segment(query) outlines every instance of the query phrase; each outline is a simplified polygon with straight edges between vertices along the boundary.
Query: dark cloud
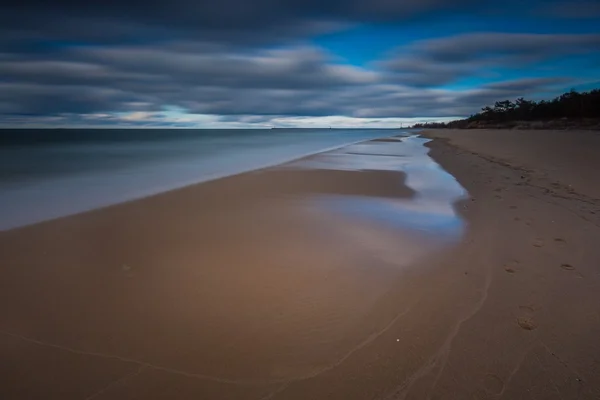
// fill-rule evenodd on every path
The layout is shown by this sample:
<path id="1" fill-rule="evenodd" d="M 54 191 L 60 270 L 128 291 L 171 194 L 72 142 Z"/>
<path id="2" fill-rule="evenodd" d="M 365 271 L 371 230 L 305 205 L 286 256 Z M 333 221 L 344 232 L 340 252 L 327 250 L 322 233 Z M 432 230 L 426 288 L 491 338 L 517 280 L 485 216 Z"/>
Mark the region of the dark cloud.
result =
<path id="1" fill-rule="evenodd" d="M 398 22 L 425 15 L 429 12 L 460 8 L 480 4 L 473 0 L 456 0 L 451 3 L 445 0 L 349 0 L 221 0 L 217 1 L 169 0 L 148 1 L 134 0 L 128 1 L 114 0 L 81 2 L 66 0 L 49 1 L 35 0 L 23 0 L 4 7 L 0 16 L 0 46 L 18 42 L 21 50 L 26 42 L 35 47 L 47 40 L 80 41 L 111 44 L 129 42 L 172 40 L 179 38 L 228 43 L 277 42 L 335 30 L 348 24 L 379 21 Z"/>
<path id="2" fill-rule="evenodd" d="M 476 63 L 460 63 L 446 64 L 435 61 L 429 60 L 427 58 L 412 54 L 403 54 L 381 63 L 381 67 L 388 72 L 388 79 L 415 87 L 425 88 L 430 87 L 441 86 L 455 81 L 462 77 L 475 75 L 480 72 L 481 65 Z"/>
<path id="3" fill-rule="evenodd" d="M 434 89 L 418 89 L 396 84 L 377 84 L 305 89 L 268 89 L 198 86 L 185 88 L 181 86 L 166 93 L 165 89 L 145 86 L 139 91 L 92 87 L 37 84 L 24 84 L 0 85 L 0 111 L 9 114 L 25 113 L 45 116 L 75 113 L 84 114 L 95 114 L 112 111 L 128 112 L 135 111 L 160 111 L 162 104 L 176 105 L 192 113 L 218 115 L 225 121 L 234 121 L 244 123 L 262 123 L 279 116 L 307 116 L 318 117 L 335 115 L 368 118 L 453 117 L 471 114 L 485 104 L 491 104 L 497 100 L 520 97 L 529 93 L 543 91 L 563 81 L 556 79 L 539 79 L 498 83 L 485 86 L 480 89 L 462 92 Z M 107 123 L 114 122 L 106 114 L 101 120 Z"/>
<path id="4" fill-rule="evenodd" d="M 600 2 L 592 0 L 570 0 L 566 1 L 561 1 L 550 2 L 542 11 L 543 14 L 559 18 L 580 19 L 591 19 L 600 17 Z"/>
<path id="5" fill-rule="evenodd" d="M 565 86 L 571 79 L 558 77 L 553 77 L 551 78 L 528 78 L 513 80 L 511 81 L 499 82 L 483 85 L 483 89 L 502 90 L 513 92 L 514 91 L 526 93 L 530 93 L 538 90 L 543 87 L 551 87 L 555 85 Z"/>
<path id="6" fill-rule="evenodd" d="M 159 82 L 166 79 L 188 85 L 247 88 L 274 89 L 283 89 L 346 86 L 373 83 L 377 77 L 372 73 L 352 67 L 333 64 L 326 53 L 314 47 L 298 47 L 294 48 L 231 53 L 227 52 L 192 52 L 174 51 L 167 47 L 144 48 L 140 47 L 120 47 L 108 49 L 85 49 L 75 52 L 74 56 L 104 65 L 108 68 L 125 73 L 133 73 L 140 71 L 160 77 Z"/>
<path id="7" fill-rule="evenodd" d="M 194 113 L 215 114 L 262 114 L 325 115 L 334 110 L 320 100 L 317 93 L 354 88 L 378 83 L 379 75 L 375 72 L 335 63 L 324 51 L 314 47 L 301 47 L 285 49 L 256 50 L 236 53 L 221 51 L 199 53 L 190 51 L 189 46 L 174 45 L 153 48 L 125 46 L 94 48 L 77 48 L 55 55 L 56 61 L 45 57 L 36 60 L 30 56 L 14 57 L 0 63 L 0 75 L 4 78 L 0 85 L 0 113 L 50 114 L 54 113 L 126 111 L 138 109 L 156 110 L 165 105 L 178 106 Z"/>
<path id="8" fill-rule="evenodd" d="M 5 15 L 21 17 L 22 22 L 35 21 L 46 26 L 59 25 L 59 21 L 53 21 L 51 17 L 60 16 L 63 21 L 76 20 L 85 20 L 103 23 L 108 20 L 129 22 L 135 21 L 141 25 L 156 26 L 158 30 L 170 27 L 187 28 L 208 31 L 229 31 L 253 29 L 258 27 L 281 26 L 292 21 L 316 21 L 339 20 L 370 21 L 401 20 L 423 13 L 458 8 L 479 3 L 473 0 L 457 0 L 450 2 L 443 0 L 406 0 L 400 1 L 374 0 L 256 0 L 251 2 L 243 0 L 200 1 L 186 0 L 159 0 L 150 2 L 139 0 L 122 1 L 114 0 L 79 2 L 67 0 L 57 0 L 50 2 L 42 0 L 21 0 L 5 7 Z M 44 14 L 48 18 L 40 18 Z"/>
<path id="9" fill-rule="evenodd" d="M 600 46 L 600 34 L 578 35 L 490 33 L 472 33 L 460 35 L 419 41 L 397 50 L 394 55 L 379 65 L 390 73 L 390 79 L 417 87 L 428 87 L 445 85 L 467 77 L 484 77 L 491 70 L 499 68 L 512 69 L 532 68 L 540 63 L 574 54 L 598 53 Z"/>
<path id="10" fill-rule="evenodd" d="M 224 122 L 261 123 L 280 116 L 318 116 L 341 115 L 367 118 L 460 116 L 474 112 L 484 103 L 546 90 L 562 82 L 552 78 L 496 83 L 460 93 L 436 89 L 465 78 L 482 77 L 497 68 L 533 68 L 540 62 L 567 55 L 596 52 L 600 45 L 600 35 L 563 35 L 476 33 L 418 41 L 400 48 L 387 59 L 364 68 L 346 65 L 323 49 L 307 44 L 306 38 L 367 22 L 401 24 L 408 21 L 425 23 L 436 14 L 459 11 L 474 14 L 490 9 L 490 3 L 471 0 L 372 0 L 281 0 L 159 1 L 92 1 L 88 2 L 25 0 L 2 6 L 0 14 L 0 115 L 6 120 L 24 115 L 82 123 L 90 116 L 99 124 L 124 122 L 119 113 L 154 112 L 144 123 L 160 124 L 164 107 L 177 107 L 191 113 L 219 115 Z M 508 0 L 506 7 L 512 9 L 517 2 Z"/>
<path id="11" fill-rule="evenodd" d="M 508 62 L 525 62 L 542 60 L 547 57 L 595 51 L 600 47 L 600 34 L 581 35 L 555 34 L 526 34 L 504 33 L 471 33 L 450 37 L 434 39 L 412 45 L 426 58 L 433 61 L 453 63 L 457 63 L 492 57 L 497 58 L 501 57 Z"/>
<path id="12" fill-rule="evenodd" d="M 323 50 L 308 46 L 284 49 L 253 50 L 234 53 L 218 48 L 204 47 L 205 52 L 197 52 L 199 44 L 177 42 L 152 49 L 145 46 L 104 46 L 97 48 L 75 47 L 55 55 L 55 60 L 42 56 L 20 55 L 8 57 L 0 63 L 0 113 L 7 115 L 24 114 L 41 116 L 144 111 L 161 111 L 165 105 L 178 107 L 190 113 L 218 115 L 243 123 L 259 123 L 275 116 L 318 116 L 341 115 L 366 118 L 409 117 L 452 117 L 473 113 L 483 104 L 506 98 L 511 98 L 542 90 L 554 84 L 567 82 L 563 79 L 533 79 L 491 84 L 465 94 L 428 87 L 415 88 L 414 80 L 391 79 L 387 71 L 361 69 L 340 64 Z M 436 75 L 436 63 L 427 71 L 415 63 L 414 68 L 426 72 L 422 76 Z M 102 123 L 115 122 L 106 116 L 101 119 Z"/>
<path id="13" fill-rule="evenodd" d="M 11 0 L 2 4 L 0 11 L 0 50 L 43 52 L 59 41 L 66 43 L 128 44 L 154 43 L 179 39 L 245 45 L 252 43 L 281 42 L 338 30 L 353 24 L 382 22 L 400 24 L 408 22 L 429 23 L 434 17 L 454 13 L 461 13 L 476 18 L 501 11 L 508 15 L 550 12 L 567 17 L 581 17 L 598 16 L 598 3 L 590 0 L 558 1 L 553 2 L 508 0 L 502 3 L 471 0 L 256 0 L 221 0 L 217 1 L 171 0 L 144 1 L 140 0 L 73 1 L 69 0 Z"/>
<path id="14" fill-rule="evenodd" d="M 53 84 L 117 85 L 127 88 L 138 84 L 159 87 L 164 85 L 183 86 L 201 86 L 276 89 L 331 87 L 374 83 L 378 78 L 375 73 L 352 67 L 333 63 L 325 51 L 312 47 L 304 47 L 246 52 L 207 52 L 183 51 L 176 46 L 174 50 L 169 46 L 144 47 L 128 46 L 93 48 L 77 48 L 52 55 L 55 59 L 23 57 L 14 57 L 0 62 L 0 74 L 9 80 Z"/>
<path id="15" fill-rule="evenodd" d="M 86 113 L 104 111 L 121 110 L 125 111 L 135 109 L 137 105 L 142 105 L 140 96 L 127 93 L 117 89 L 107 88 L 61 85 L 43 85 L 28 83 L 0 83 L 0 114 L 52 115 L 66 112 L 77 113 Z M 146 107 L 152 108 L 152 104 L 142 104 Z"/>

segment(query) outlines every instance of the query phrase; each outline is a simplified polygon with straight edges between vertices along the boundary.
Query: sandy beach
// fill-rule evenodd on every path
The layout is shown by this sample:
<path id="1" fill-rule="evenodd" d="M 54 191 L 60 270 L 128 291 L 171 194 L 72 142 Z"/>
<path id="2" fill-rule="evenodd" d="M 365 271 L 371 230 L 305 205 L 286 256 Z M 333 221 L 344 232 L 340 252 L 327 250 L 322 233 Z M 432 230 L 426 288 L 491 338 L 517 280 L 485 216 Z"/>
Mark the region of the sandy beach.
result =
<path id="1" fill-rule="evenodd" d="M 381 163 L 382 168 L 323 168 L 318 165 L 340 160 L 339 153 L 317 155 L 300 161 L 311 168 L 295 163 L 234 176 L 98 210 L 0 233 L 0 399 L 122 400 L 131 399 L 341 399 L 596 399 L 600 397 L 600 191 L 598 183 L 600 136 L 595 132 L 521 131 L 438 131 L 425 131 L 431 155 L 470 195 L 453 205 L 465 225 L 457 242 L 341 212 L 340 197 L 418 203 L 419 192 L 406 183 L 407 173 L 387 166 L 401 164 L 405 156 L 394 152 L 399 139 L 373 141 L 346 151 L 341 158 Z"/>

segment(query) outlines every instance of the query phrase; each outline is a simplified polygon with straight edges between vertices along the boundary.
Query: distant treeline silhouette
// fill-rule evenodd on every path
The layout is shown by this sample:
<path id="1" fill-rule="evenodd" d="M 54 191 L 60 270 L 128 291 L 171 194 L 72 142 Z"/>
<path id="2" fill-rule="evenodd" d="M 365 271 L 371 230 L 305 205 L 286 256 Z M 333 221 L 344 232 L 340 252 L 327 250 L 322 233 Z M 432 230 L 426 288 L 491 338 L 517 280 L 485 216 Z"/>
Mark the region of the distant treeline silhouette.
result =
<path id="1" fill-rule="evenodd" d="M 580 93 L 574 90 L 563 94 L 549 101 L 543 100 L 538 102 L 519 98 L 514 102 L 507 100 L 496 102 L 493 107 L 487 106 L 482 108 L 482 111 L 463 120 L 452 121 L 447 123 L 433 122 L 423 123 L 414 125 L 415 128 L 479 128 L 483 127 L 506 128 L 512 128 L 563 127 L 570 127 L 574 124 L 581 124 L 585 126 L 596 126 L 600 121 L 600 89 L 596 89 Z M 538 121 L 542 122 L 561 120 L 562 122 L 556 122 L 553 127 L 546 124 L 533 124 L 527 122 Z"/>

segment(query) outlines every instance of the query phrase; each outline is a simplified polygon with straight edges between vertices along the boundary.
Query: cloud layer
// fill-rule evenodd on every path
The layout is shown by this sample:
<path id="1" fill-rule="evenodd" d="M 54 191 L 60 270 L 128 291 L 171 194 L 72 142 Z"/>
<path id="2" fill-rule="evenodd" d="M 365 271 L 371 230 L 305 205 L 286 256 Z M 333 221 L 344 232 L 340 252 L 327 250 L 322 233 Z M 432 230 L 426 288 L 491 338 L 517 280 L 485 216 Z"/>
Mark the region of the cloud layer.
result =
<path id="1" fill-rule="evenodd" d="M 370 1 L 257 1 L 227 0 L 216 2 L 195 2 L 180 0 L 150 3 L 113 1 L 82 3 L 25 0 L 6 9 L 0 16 L 0 121 L 64 121 L 135 124 L 163 118 L 166 124 L 186 115 L 208 116 L 223 123 L 266 124 L 287 117 L 291 120 L 308 117 L 344 116 L 369 121 L 387 118 L 438 118 L 468 116 L 481 106 L 500 99 L 532 94 L 541 95 L 561 90 L 577 80 L 567 68 L 549 76 L 520 76 L 505 71 L 538 70 L 554 60 L 599 54 L 600 34 L 469 32 L 414 40 L 394 45 L 381 58 L 354 65 L 312 39 L 326 33 L 342 32 L 365 22 L 395 25 L 428 18 L 443 12 L 469 9 L 474 14 L 488 12 L 490 7 L 468 0 L 450 3 L 440 0 L 391 2 L 386 0 Z M 484 79 L 482 83 L 457 90 L 451 86 L 470 79 Z M 191 125 L 204 117 L 189 118 Z"/>

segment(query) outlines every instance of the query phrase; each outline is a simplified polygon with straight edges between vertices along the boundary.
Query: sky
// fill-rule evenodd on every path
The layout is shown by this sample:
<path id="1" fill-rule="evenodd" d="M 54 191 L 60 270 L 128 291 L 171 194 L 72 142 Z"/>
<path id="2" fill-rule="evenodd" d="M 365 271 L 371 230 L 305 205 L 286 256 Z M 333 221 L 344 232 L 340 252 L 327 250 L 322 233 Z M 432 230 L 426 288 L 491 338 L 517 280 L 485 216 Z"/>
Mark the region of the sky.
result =
<path id="1" fill-rule="evenodd" d="M 14 4 L 0 4 L 0 127 L 128 127 L 233 128 L 292 127 L 397 127 L 415 122 L 452 120 L 468 116 L 497 101 L 522 97 L 534 99 L 551 98 L 572 88 L 583 90 L 600 87 L 600 0 L 507 0 L 500 2 L 465 0 L 197 0 L 120 1 L 11 0 Z"/>

